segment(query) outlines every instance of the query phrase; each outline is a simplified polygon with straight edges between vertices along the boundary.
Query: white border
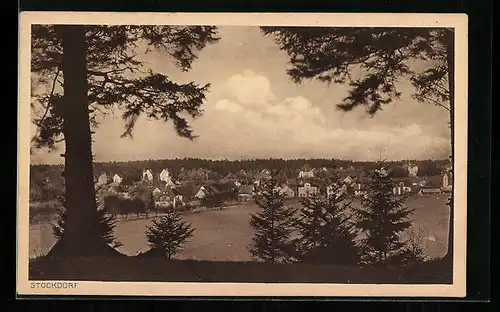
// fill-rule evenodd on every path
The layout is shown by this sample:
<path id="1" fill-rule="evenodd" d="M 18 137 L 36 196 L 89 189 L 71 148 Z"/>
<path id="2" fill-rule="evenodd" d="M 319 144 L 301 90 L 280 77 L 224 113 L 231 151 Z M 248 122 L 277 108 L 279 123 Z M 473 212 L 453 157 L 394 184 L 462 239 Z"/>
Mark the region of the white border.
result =
<path id="1" fill-rule="evenodd" d="M 52 12 L 21 12 L 20 17 L 19 110 L 18 125 L 19 129 L 18 150 L 18 178 L 17 263 L 17 290 L 20 295 L 40 294 L 47 295 L 130 295 L 153 296 L 342 296 L 441 297 L 464 297 L 466 293 L 466 230 L 467 176 L 467 73 L 468 56 L 467 33 L 468 20 L 466 14 L 430 14 L 350 13 L 167 13 Z M 454 175 L 454 272 L 452 285 L 391 285 L 315 284 L 207 283 L 84 282 L 78 281 L 79 287 L 71 289 L 51 289 L 31 288 L 28 280 L 29 204 L 29 173 L 30 161 L 29 148 L 30 118 L 30 40 L 32 24 L 111 24 L 116 25 L 147 24 L 241 26 L 309 26 L 390 27 L 449 27 L 455 29 L 455 66 Z"/>

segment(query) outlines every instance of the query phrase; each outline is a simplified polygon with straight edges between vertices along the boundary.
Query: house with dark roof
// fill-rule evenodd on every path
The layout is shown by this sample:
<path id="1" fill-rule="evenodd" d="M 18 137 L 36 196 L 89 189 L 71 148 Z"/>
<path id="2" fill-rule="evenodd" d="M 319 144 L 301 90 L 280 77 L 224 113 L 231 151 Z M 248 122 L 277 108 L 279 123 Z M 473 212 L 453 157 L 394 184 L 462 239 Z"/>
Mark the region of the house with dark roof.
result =
<path id="1" fill-rule="evenodd" d="M 283 185 L 278 186 L 278 193 L 286 198 L 292 198 L 296 197 L 296 193 L 293 187 L 290 186 L 286 184 L 281 184 Z"/>

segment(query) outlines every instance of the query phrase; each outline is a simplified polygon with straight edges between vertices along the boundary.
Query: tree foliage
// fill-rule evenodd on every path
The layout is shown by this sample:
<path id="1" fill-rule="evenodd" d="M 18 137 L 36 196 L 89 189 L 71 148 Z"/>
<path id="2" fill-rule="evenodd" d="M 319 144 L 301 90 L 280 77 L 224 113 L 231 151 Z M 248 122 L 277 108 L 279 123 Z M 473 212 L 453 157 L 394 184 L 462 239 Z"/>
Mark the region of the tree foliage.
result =
<path id="1" fill-rule="evenodd" d="M 296 215 L 296 209 L 290 206 L 285 205 L 285 200 L 284 195 L 281 195 L 278 189 L 278 183 L 274 176 L 271 179 L 262 181 L 256 191 L 255 200 L 260 209 L 259 212 L 251 214 L 249 223 L 255 232 L 251 245 L 249 246 L 249 250 L 252 256 L 265 262 L 272 263 L 279 263 L 291 261 L 293 250 L 291 236 L 294 230 L 294 218 Z"/>
<path id="2" fill-rule="evenodd" d="M 410 209 L 405 206 L 405 197 L 395 197 L 392 192 L 393 184 L 389 176 L 378 170 L 373 173 L 372 179 L 368 186 L 368 195 L 362 198 L 361 207 L 355 209 L 356 215 L 356 226 L 360 229 L 364 236 L 361 242 L 364 263 L 375 265 L 404 264 L 407 256 L 407 251 L 405 243 L 399 235 L 411 227 L 411 222 L 409 216 L 413 213 L 414 209 Z"/>
<path id="3" fill-rule="evenodd" d="M 146 69 L 146 65 L 138 56 L 141 50 L 147 52 L 157 50 L 168 55 L 173 62 L 183 71 L 188 71 L 193 61 L 197 58 L 196 53 L 207 45 L 218 41 L 215 27 L 193 26 L 123 26 L 85 25 L 87 79 L 88 83 L 88 102 L 91 113 L 89 117 L 93 126 L 97 126 L 97 117 L 111 108 L 118 108 L 127 124 L 123 135 L 131 136 L 133 128 L 138 117 L 143 114 L 150 119 L 172 121 L 179 136 L 191 139 L 195 137 L 183 113 L 195 118 L 202 114 L 201 105 L 209 88 L 209 84 L 201 86 L 194 82 L 176 83 L 166 75 Z M 63 52 L 62 43 L 62 36 L 55 25 L 33 25 L 31 48 L 32 55 L 31 66 L 33 81 L 42 91 L 32 94 L 32 107 L 35 114 L 33 121 L 39 130 L 32 141 L 38 147 L 46 146 L 51 148 L 64 139 L 62 126 L 64 115 L 64 105 L 62 87 L 65 81 L 61 69 Z"/>
<path id="4" fill-rule="evenodd" d="M 340 182 L 337 186 L 333 185 L 332 193 L 335 194 L 326 198 L 304 198 L 301 201 L 303 207 L 296 221 L 296 228 L 298 232 L 298 236 L 294 241 L 297 251 L 296 258 L 301 262 L 307 263 L 322 264 L 355 265 L 360 261 L 360 252 L 355 240 L 357 234 L 349 212 L 352 208 L 350 202 L 346 200 L 346 194 L 340 192 Z"/>
<path id="5" fill-rule="evenodd" d="M 348 94 L 337 107 L 345 112 L 357 107 L 365 107 L 368 113 L 372 115 L 381 110 L 384 104 L 390 103 L 401 95 L 397 85 L 400 78 L 408 78 L 415 88 L 414 98 L 422 102 L 431 102 L 449 111 L 450 91 L 448 77 L 449 65 L 449 52 L 453 44 L 453 30 L 442 28 L 404 28 L 332 27 L 261 27 L 264 34 L 273 37 L 281 49 L 287 52 L 290 57 L 291 68 L 286 72 L 297 83 L 310 79 L 316 79 L 323 82 L 349 85 Z M 414 66 L 415 61 L 419 61 L 422 66 Z"/>
<path id="6" fill-rule="evenodd" d="M 169 211 L 164 216 L 154 219 L 151 226 L 147 226 L 146 235 L 148 243 L 152 250 L 159 252 L 170 259 L 181 251 L 186 243 L 194 234 L 194 230 L 188 222 L 182 220 L 181 216 L 176 211 Z"/>

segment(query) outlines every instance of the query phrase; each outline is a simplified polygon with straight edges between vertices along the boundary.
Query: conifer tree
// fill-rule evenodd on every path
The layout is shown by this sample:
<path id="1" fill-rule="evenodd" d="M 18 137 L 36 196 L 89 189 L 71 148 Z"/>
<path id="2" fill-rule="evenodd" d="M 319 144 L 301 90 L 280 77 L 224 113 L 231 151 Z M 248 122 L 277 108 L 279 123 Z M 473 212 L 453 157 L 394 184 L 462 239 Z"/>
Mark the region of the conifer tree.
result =
<path id="1" fill-rule="evenodd" d="M 351 202 L 346 200 L 346 194 L 341 192 L 340 185 L 331 183 L 331 195 L 326 198 L 305 198 L 301 200 L 303 207 L 296 223 L 296 227 L 298 232 L 298 237 L 293 241 L 297 249 L 296 259 L 301 262 L 319 264 L 329 264 L 350 265 L 357 264 L 360 260 L 360 251 L 355 241 L 356 233 L 353 229 L 354 225 L 349 214 L 351 210 Z"/>
<path id="2" fill-rule="evenodd" d="M 176 211 L 169 211 L 167 214 L 159 218 L 154 218 L 152 225 L 147 227 L 146 236 L 151 250 L 158 252 L 170 259 L 181 251 L 187 242 L 194 234 L 194 230 L 191 226 L 191 224 L 183 220 L 181 216 Z"/>
<path id="3" fill-rule="evenodd" d="M 274 175 L 269 180 L 262 180 L 256 191 L 255 201 L 260 208 L 259 213 L 251 214 L 249 223 L 255 231 L 253 239 L 249 249 L 252 256 L 265 262 L 272 263 L 290 262 L 292 255 L 292 245 L 291 236 L 293 232 L 294 218 L 296 214 L 296 209 L 285 205 L 285 200 L 284 195 L 280 194 L 278 187 L 278 182 Z"/>
<path id="4" fill-rule="evenodd" d="M 399 235 L 411 227 L 411 222 L 409 216 L 413 213 L 414 209 L 410 209 L 405 206 L 405 196 L 397 197 L 392 194 L 393 184 L 389 176 L 385 170 L 375 170 L 372 176 L 372 179 L 368 186 L 368 194 L 362 200 L 361 207 L 355 210 L 357 217 L 356 225 L 361 230 L 365 237 L 361 241 L 362 255 L 362 262 L 373 265 L 404 264 L 407 253 L 406 244 Z"/>

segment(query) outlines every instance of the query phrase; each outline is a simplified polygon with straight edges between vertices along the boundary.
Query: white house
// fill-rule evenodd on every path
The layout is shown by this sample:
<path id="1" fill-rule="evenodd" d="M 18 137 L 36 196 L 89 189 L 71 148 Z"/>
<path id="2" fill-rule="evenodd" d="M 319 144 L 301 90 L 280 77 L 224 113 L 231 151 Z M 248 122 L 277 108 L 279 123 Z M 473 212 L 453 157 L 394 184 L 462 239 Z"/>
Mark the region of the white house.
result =
<path id="1" fill-rule="evenodd" d="M 311 168 L 311 170 L 303 170 L 299 171 L 298 178 L 314 178 L 315 174 L 314 176 L 314 172 Z"/>
<path id="2" fill-rule="evenodd" d="M 96 184 L 98 186 L 106 185 L 108 182 L 108 177 L 106 173 L 104 171 L 98 178 Z"/>
<path id="3" fill-rule="evenodd" d="M 413 166 L 409 165 L 407 169 L 408 171 L 408 175 L 411 177 L 416 177 L 418 174 L 418 169 L 419 169 L 417 165 Z"/>
<path id="4" fill-rule="evenodd" d="M 152 181 L 153 179 L 153 175 L 150 169 L 145 169 L 147 170 L 143 170 L 142 177 L 143 180 L 146 181 Z"/>
<path id="5" fill-rule="evenodd" d="M 347 176 L 343 181 L 345 184 L 349 186 L 353 184 L 351 183 L 354 183 L 354 179 L 349 176 Z"/>
<path id="6" fill-rule="evenodd" d="M 449 172 L 445 172 L 442 177 L 442 190 L 445 192 L 451 192 L 452 188 L 452 173 L 451 171 Z"/>
<path id="7" fill-rule="evenodd" d="M 393 188 L 393 194 L 396 195 L 400 195 L 408 193 L 410 193 L 412 189 L 411 188 L 410 186 L 404 184 L 404 182 L 400 182 L 394 187 Z"/>
<path id="8" fill-rule="evenodd" d="M 205 187 L 203 186 L 201 186 L 197 193 L 193 196 L 198 199 L 202 199 L 206 197 L 208 192 L 207 191 Z"/>
<path id="9" fill-rule="evenodd" d="M 122 184 L 121 183 L 123 179 L 121 176 L 122 175 L 116 174 L 113 177 L 113 183 L 116 185 Z"/>
<path id="10" fill-rule="evenodd" d="M 152 192 L 153 195 L 155 196 L 159 196 L 162 192 L 157 186 Z"/>
<path id="11" fill-rule="evenodd" d="M 169 180 L 171 183 L 171 178 L 169 170 L 165 168 L 160 172 L 159 177 L 160 181 L 164 182 L 168 182 Z"/>
<path id="12" fill-rule="evenodd" d="M 309 197 L 317 195 L 319 192 L 319 188 L 316 186 L 315 186 L 308 182 L 307 181 L 304 185 L 298 188 L 298 196 L 301 197 Z"/>

